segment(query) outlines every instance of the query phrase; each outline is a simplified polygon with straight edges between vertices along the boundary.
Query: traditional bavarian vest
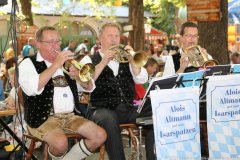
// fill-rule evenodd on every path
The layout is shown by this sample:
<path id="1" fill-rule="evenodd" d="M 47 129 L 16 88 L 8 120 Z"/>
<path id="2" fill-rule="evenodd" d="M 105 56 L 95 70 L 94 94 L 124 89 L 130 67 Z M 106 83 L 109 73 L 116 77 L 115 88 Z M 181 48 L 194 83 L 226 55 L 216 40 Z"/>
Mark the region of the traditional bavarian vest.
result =
<path id="1" fill-rule="evenodd" d="M 96 86 L 96 89 L 91 93 L 90 100 L 90 105 L 94 107 L 101 107 L 111 109 L 113 109 L 121 103 L 124 103 L 129 105 L 133 105 L 134 96 L 135 96 L 134 82 L 129 67 L 129 63 L 121 63 L 120 62 L 119 67 L 118 75 L 115 77 L 112 70 L 107 66 L 103 69 L 102 73 L 100 74 L 98 78 L 95 82 Z M 94 65 L 96 65 L 101 62 L 102 59 L 98 51 L 93 57 L 92 60 Z"/>
<path id="2" fill-rule="evenodd" d="M 174 55 L 172 55 L 172 57 L 173 59 L 175 72 L 177 72 L 180 67 L 180 60 L 181 56 L 180 52 L 178 52 Z"/>
<path id="3" fill-rule="evenodd" d="M 29 126 L 33 128 L 37 128 L 38 127 L 48 119 L 49 115 L 50 115 L 54 114 L 53 101 L 54 86 L 53 83 L 52 78 L 51 78 L 46 85 L 43 91 L 40 95 L 32 96 L 27 96 L 24 92 L 22 93 L 23 97 L 24 107 L 24 118 L 26 122 Z M 72 80 L 68 75 L 64 74 L 70 88 L 73 94 L 75 103 L 76 107 L 79 103 L 77 88 L 76 81 Z M 42 73 L 43 71 L 47 69 L 47 67 L 44 61 L 40 62 L 36 62 L 36 54 L 35 56 L 29 57 L 35 67 L 38 74 Z"/>

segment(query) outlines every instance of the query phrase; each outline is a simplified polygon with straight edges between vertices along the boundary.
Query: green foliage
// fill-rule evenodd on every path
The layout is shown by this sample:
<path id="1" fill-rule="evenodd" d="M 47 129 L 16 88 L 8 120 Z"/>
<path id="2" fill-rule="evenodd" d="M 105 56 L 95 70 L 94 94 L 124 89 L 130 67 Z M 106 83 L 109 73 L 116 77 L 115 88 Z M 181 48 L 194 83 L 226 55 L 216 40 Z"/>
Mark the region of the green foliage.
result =
<path id="1" fill-rule="evenodd" d="M 168 2 L 172 3 L 178 8 L 182 7 L 186 5 L 186 0 L 168 0 Z"/>
<path id="2" fill-rule="evenodd" d="M 175 29 L 175 21 L 178 9 L 178 8 L 182 7 L 186 5 L 186 0 L 144 0 L 145 8 L 146 10 L 151 12 L 155 14 L 157 16 L 153 18 L 152 18 L 151 22 L 152 26 L 161 30 L 167 33 L 168 34 L 173 34 L 176 32 Z"/>
<path id="3" fill-rule="evenodd" d="M 148 20 L 154 27 L 159 29 L 170 34 L 175 33 L 175 23 L 174 23 L 176 12 L 176 8 L 186 5 L 186 0 L 143 0 L 144 2 L 145 7 L 145 11 L 149 11 L 155 14 L 157 16 Z M 111 6 L 114 6 L 116 0 L 73 0 L 77 4 L 76 5 L 72 7 L 76 7 L 82 4 L 87 3 L 90 5 L 89 10 L 96 15 L 98 15 L 94 18 L 101 19 L 102 17 L 106 17 L 105 11 L 102 8 L 103 5 L 108 7 L 112 14 L 113 15 L 114 11 L 113 7 Z M 69 14 L 69 10 L 71 10 L 71 8 L 67 8 L 69 9 L 65 10 L 62 16 L 61 22 L 59 23 L 60 27 L 67 25 L 66 22 L 71 15 Z M 56 8 L 56 12 L 62 9 L 64 5 L 65 5 L 63 0 L 54 0 L 54 3 L 49 3 L 49 5 L 54 5 Z M 33 6 L 37 6 L 39 0 L 32 0 L 32 4 Z M 125 5 L 129 5 L 128 0 L 122 0 L 122 4 Z M 115 17 L 114 16 L 110 16 L 107 18 L 115 19 Z"/>
<path id="4" fill-rule="evenodd" d="M 152 26 L 161 30 L 169 34 L 175 33 L 175 21 L 174 23 L 175 17 L 175 12 L 176 8 L 174 4 L 175 3 L 176 4 L 178 3 L 175 1 L 180 1 L 180 0 L 154 0 L 156 1 L 149 0 L 145 0 L 144 2 L 147 10 L 151 11 L 152 12 L 157 16 L 153 18 L 152 18 L 151 22 Z M 169 2 L 172 1 L 174 1 L 174 3 L 173 2 Z"/>

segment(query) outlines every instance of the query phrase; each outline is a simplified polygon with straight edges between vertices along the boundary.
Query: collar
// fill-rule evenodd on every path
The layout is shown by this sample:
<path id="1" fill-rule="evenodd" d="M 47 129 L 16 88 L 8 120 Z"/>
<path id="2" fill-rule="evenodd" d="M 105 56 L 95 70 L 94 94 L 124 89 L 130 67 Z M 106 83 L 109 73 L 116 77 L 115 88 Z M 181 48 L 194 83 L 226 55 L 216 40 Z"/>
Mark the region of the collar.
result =
<path id="1" fill-rule="evenodd" d="M 53 64 L 48 61 L 44 59 L 43 58 L 38 50 L 36 60 L 37 62 L 41 62 L 44 61 L 48 67 L 50 65 Z"/>
<path id="2" fill-rule="evenodd" d="M 184 52 L 182 48 L 181 47 L 179 51 L 181 56 L 182 54 L 183 56 Z"/>
<path id="3" fill-rule="evenodd" d="M 103 56 L 103 52 L 102 54 L 101 50 L 99 50 L 99 53 L 102 58 Z"/>
<path id="4" fill-rule="evenodd" d="M 99 53 L 101 57 L 102 59 L 104 54 L 105 53 L 102 53 L 99 49 Z M 120 63 L 114 60 L 110 60 L 109 62 L 113 62 Z M 108 62 L 108 64 L 109 64 L 109 63 Z"/>
<path id="5" fill-rule="evenodd" d="M 44 60 L 39 51 L 37 52 L 36 61 L 40 62 L 44 61 Z"/>

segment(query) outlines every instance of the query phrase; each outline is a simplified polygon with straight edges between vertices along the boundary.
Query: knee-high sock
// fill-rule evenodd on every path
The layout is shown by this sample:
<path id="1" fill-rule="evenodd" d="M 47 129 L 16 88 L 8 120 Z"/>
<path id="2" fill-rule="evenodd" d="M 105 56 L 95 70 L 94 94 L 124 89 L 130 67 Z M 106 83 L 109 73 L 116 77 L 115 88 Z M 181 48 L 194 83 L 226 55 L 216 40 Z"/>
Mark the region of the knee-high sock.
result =
<path id="1" fill-rule="evenodd" d="M 79 143 L 75 144 L 70 150 L 64 157 L 62 160 L 81 160 L 92 154 L 87 148 L 85 144 L 84 139 L 82 139 Z"/>
<path id="2" fill-rule="evenodd" d="M 67 151 L 61 156 L 59 157 L 57 157 L 50 152 L 49 148 L 48 147 L 48 152 L 50 156 L 52 159 L 53 160 L 62 160 L 65 155 Z"/>

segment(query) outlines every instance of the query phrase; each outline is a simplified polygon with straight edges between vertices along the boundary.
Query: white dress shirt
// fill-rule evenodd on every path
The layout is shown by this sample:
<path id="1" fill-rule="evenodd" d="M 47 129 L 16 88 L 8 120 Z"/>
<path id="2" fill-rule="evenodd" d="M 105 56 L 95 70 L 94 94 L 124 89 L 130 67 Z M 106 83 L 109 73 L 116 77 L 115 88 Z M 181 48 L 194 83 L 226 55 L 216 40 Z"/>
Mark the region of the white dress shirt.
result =
<path id="1" fill-rule="evenodd" d="M 133 77 L 134 82 L 138 84 L 142 84 L 146 82 L 147 82 L 148 78 L 148 74 L 145 68 L 143 67 L 141 67 L 141 70 L 139 74 L 137 75 L 134 74 L 132 68 L 132 67 L 129 62 L 130 71 Z M 108 67 L 111 68 L 112 72 L 113 70 L 114 76 L 116 76 L 118 75 L 119 67 L 119 62 L 112 60 L 110 60 L 109 64 L 108 62 Z M 100 52 L 99 52 L 102 58 L 104 55 L 104 54 Z"/>
<path id="2" fill-rule="evenodd" d="M 39 77 L 40 76 L 37 72 L 30 58 L 27 58 L 23 60 L 19 66 L 19 83 L 21 87 L 25 94 L 29 95 L 27 96 L 32 96 L 39 95 L 43 92 L 44 88 L 38 91 Z M 65 87 L 54 87 L 54 92 L 53 101 L 54 109 L 55 113 L 68 113 L 73 111 L 74 107 L 74 98 L 69 86 Z M 37 54 L 36 61 L 40 62 L 43 61 L 46 63 L 47 67 L 49 67 L 53 64 L 47 61 L 46 60 L 45 61 L 39 52 Z M 94 85 L 92 89 L 88 91 L 84 89 L 77 83 L 78 92 L 82 92 L 83 91 L 88 92 L 92 92 L 95 88 L 96 87 L 94 82 L 92 79 L 92 81 Z M 54 74 L 52 77 L 53 78 L 60 75 L 64 77 L 63 71 L 60 67 Z M 88 56 L 83 60 L 88 61 L 89 61 L 90 58 Z"/>
<path id="3" fill-rule="evenodd" d="M 167 56 L 167 58 L 165 64 L 163 75 L 164 76 L 170 76 L 176 74 L 173 60 L 172 56 Z M 180 52 L 180 56 L 181 55 L 184 53 L 181 47 L 179 51 Z M 208 58 L 209 59 L 213 59 L 211 55 L 209 54 L 207 54 Z M 190 63 L 189 66 L 191 65 Z"/>

